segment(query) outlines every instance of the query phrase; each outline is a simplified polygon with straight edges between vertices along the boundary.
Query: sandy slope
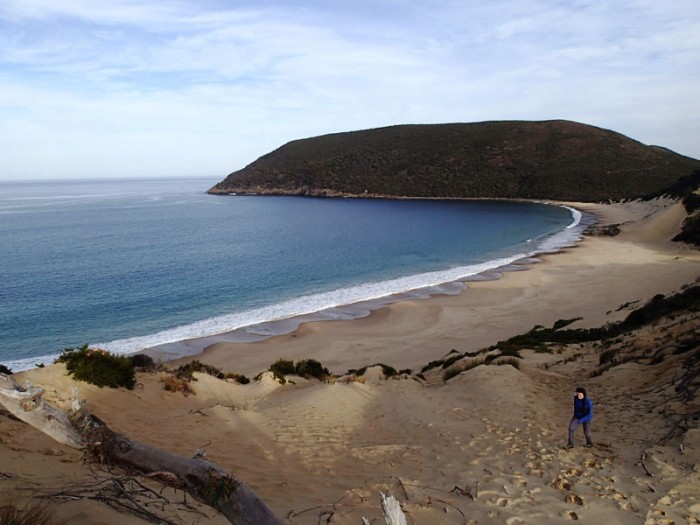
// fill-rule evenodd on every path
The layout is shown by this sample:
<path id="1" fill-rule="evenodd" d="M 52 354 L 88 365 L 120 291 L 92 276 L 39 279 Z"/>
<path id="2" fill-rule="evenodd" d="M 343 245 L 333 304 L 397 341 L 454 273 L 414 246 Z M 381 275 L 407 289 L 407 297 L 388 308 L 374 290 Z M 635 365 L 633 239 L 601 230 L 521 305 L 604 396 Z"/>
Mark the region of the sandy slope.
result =
<path id="1" fill-rule="evenodd" d="M 139 375 L 140 386 L 130 393 L 79 385 L 92 411 L 118 430 L 183 456 L 205 447 L 209 459 L 232 470 L 290 523 L 358 523 L 363 515 L 379 524 L 378 491 L 389 491 L 402 502 L 410 523 L 567 523 L 576 518 L 588 523 L 700 523 L 700 481 L 696 467 L 700 453 L 700 430 L 654 444 L 669 432 L 680 413 L 698 408 L 680 402 L 674 389 L 689 354 L 672 354 L 656 364 L 629 361 L 591 379 L 602 349 L 594 343 L 561 347 L 552 354 L 528 353 L 519 371 L 510 366 L 479 366 L 444 382 L 438 369 L 425 373 L 425 381 L 411 376 L 385 380 L 379 367 L 369 369 L 362 382 L 342 380 L 329 384 L 295 378 L 293 384 L 280 385 L 267 376 L 244 387 L 199 375 L 190 397 L 163 391 L 158 373 Z M 473 283 L 463 295 L 396 304 L 361 321 L 309 323 L 295 333 L 255 344 L 215 345 L 200 359 L 230 371 L 255 375 L 277 359 L 316 358 L 335 373 L 379 362 L 418 372 L 428 361 L 444 357 L 450 350 L 473 351 L 557 319 L 583 317 L 574 326 L 594 326 L 625 317 L 631 308 L 657 293 L 670 293 L 700 276 L 700 253 L 666 242 L 684 216 L 679 206 L 661 201 L 651 204 L 583 205 L 609 223 L 624 223 L 622 234 L 613 238 L 587 237 L 579 247 L 547 257 L 530 270 L 509 274 L 499 281 Z M 13 492 L 46 493 L 91 482 L 76 452 L 61 447 L 24 425 L 0 414 L 0 489 L 3 498 Z M 573 388 L 584 384 L 596 405 L 593 449 L 563 450 Z M 648 328 L 616 343 L 626 352 L 652 353 L 664 344 L 692 336 L 700 327 L 696 317 L 688 315 Z M 80 500 L 57 506 L 59 515 L 85 514 L 84 523 L 144 523 L 139 519 L 118 514 L 97 501 Z M 46 387 L 48 398 L 64 403 L 72 384 L 59 365 L 21 374 Z M 209 510 L 199 507 L 207 516 L 187 512 L 175 503 L 165 510 L 174 522 L 186 523 L 223 523 Z M 647 476 L 639 461 L 643 450 L 648 452 L 646 464 L 655 477 Z"/>

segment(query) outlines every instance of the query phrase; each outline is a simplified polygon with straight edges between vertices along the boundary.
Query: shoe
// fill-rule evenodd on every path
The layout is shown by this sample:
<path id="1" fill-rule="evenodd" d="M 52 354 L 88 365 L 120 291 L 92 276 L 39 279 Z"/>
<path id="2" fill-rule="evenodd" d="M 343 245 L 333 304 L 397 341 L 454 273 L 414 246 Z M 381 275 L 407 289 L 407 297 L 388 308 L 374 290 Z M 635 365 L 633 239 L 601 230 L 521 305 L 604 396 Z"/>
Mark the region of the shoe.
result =
<path id="1" fill-rule="evenodd" d="M 574 448 L 573 444 L 569 443 L 563 448 L 566 449 L 570 449 Z"/>
<path id="2" fill-rule="evenodd" d="M 593 443 L 587 443 L 583 446 L 585 446 L 585 448 L 589 448 L 593 447 Z"/>

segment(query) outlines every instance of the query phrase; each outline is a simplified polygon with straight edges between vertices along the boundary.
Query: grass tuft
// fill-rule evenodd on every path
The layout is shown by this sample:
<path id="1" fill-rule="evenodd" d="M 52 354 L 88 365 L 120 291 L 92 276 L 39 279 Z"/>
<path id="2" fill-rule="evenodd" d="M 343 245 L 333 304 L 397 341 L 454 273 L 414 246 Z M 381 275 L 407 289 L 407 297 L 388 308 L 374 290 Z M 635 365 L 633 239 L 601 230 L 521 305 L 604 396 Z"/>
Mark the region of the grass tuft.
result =
<path id="1" fill-rule="evenodd" d="M 31 499 L 21 503 L 13 500 L 4 504 L 0 505 L 0 525 L 70 525 L 76 522 L 75 518 L 67 519 L 58 519 L 54 518 L 48 506 L 44 503 Z"/>
<path id="2" fill-rule="evenodd" d="M 160 379 L 163 386 L 164 390 L 171 392 L 181 392 L 185 396 L 195 393 L 191 385 L 190 380 L 184 377 L 178 377 L 174 375 L 168 375 Z"/>

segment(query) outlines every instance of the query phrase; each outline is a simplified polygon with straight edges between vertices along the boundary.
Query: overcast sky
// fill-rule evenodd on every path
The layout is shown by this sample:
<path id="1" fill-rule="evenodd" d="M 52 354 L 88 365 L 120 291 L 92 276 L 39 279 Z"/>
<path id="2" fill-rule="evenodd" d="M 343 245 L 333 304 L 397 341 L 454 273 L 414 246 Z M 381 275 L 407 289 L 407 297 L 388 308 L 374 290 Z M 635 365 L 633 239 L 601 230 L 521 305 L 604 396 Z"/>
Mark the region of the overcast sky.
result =
<path id="1" fill-rule="evenodd" d="M 24 179 L 92 177 L 201 176 L 221 178 L 292 139 L 404 123 L 474 122 L 478 121 L 568 119 L 612 129 L 644 143 L 661 145 L 700 159 L 700 0 L 324 0 L 276 1 L 196 0 L 0 0 L 0 179 Z"/>

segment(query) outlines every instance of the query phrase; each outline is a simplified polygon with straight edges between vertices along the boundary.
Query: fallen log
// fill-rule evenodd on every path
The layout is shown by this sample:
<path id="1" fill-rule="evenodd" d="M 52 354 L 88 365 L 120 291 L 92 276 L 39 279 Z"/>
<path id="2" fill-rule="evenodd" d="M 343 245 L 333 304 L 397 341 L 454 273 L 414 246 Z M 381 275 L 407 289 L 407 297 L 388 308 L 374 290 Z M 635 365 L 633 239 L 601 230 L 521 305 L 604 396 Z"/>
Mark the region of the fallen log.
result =
<path id="1" fill-rule="evenodd" d="M 90 414 L 84 403 L 78 399 L 76 388 L 73 392 L 71 410 L 67 412 L 46 404 L 42 398 L 44 392 L 42 388 L 28 384 L 21 386 L 13 377 L 0 373 L 0 403 L 13 415 L 61 443 L 84 451 L 87 459 L 99 464 L 119 467 L 130 473 L 137 473 L 157 480 L 162 483 L 185 491 L 198 500 L 219 511 L 234 525 L 278 525 L 283 523 L 249 487 L 219 466 L 199 458 L 185 458 L 134 440 L 112 430 L 100 419 Z"/>

